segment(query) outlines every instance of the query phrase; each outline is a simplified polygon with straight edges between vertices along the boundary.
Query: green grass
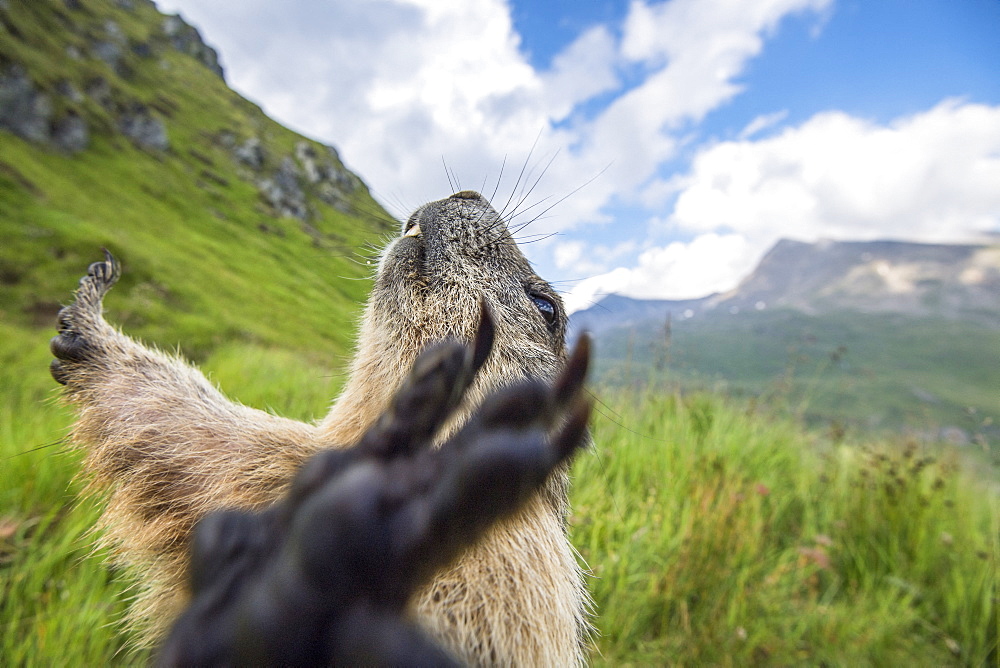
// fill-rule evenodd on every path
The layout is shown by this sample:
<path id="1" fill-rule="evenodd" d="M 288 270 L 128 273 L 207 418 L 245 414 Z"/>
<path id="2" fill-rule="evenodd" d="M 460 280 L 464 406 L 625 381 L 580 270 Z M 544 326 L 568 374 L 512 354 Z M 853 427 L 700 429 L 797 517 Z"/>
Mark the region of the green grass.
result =
<path id="1" fill-rule="evenodd" d="M 600 663 L 611 665 L 981 665 L 998 663 L 997 570 L 1000 508 L 995 481 L 986 482 L 962 469 L 956 453 L 898 442 L 832 445 L 816 439 L 789 420 L 755 413 L 745 405 L 709 395 L 608 394 L 594 430 L 596 449 L 575 467 L 573 540 L 595 575 L 590 584 L 598 607 Z"/>
<path id="2" fill-rule="evenodd" d="M 944 427 L 958 427 L 976 447 L 990 446 L 1000 455 L 1000 395 L 996 391 L 996 378 L 1000 363 L 1000 330 L 971 322 L 894 315 L 845 312 L 811 316 L 796 311 L 778 309 L 737 315 L 713 314 L 673 323 L 666 366 L 662 366 L 664 331 L 652 323 L 628 331 L 621 329 L 604 334 L 598 342 L 597 376 L 609 384 L 624 386 L 634 383 L 637 376 L 661 388 L 707 389 L 761 397 L 786 404 L 791 414 L 815 424 L 878 433 L 904 430 L 933 437 Z M 647 373 L 660 362 L 659 372 Z"/>
<path id="3" fill-rule="evenodd" d="M 761 408 L 709 395 L 628 394 L 604 391 L 594 426 L 595 450 L 582 454 L 574 469 L 572 539 L 594 573 L 589 583 L 597 605 L 598 650 L 594 663 L 612 665 L 981 665 L 998 663 L 997 570 L 1000 506 L 995 485 L 964 469 L 955 453 L 898 442 L 829 444 L 789 420 L 764 413 Z M 78 457 L 60 444 L 70 416 L 52 400 L 53 384 L 46 374 L 45 334 L 2 328 L 6 344 L 0 372 L 0 459 L 5 483 L 0 489 L 0 655 L 11 665 L 130 664 L 141 658 L 122 650 L 128 640 L 116 623 L 128 597 L 128 583 L 92 551 L 89 531 L 98 513 L 92 500 L 79 499 Z M 219 348 L 203 364 L 223 386 L 251 404 L 306 419 L 321 415 L 339 381 L 336 373 L 306 354 L 233 342 Z"/>

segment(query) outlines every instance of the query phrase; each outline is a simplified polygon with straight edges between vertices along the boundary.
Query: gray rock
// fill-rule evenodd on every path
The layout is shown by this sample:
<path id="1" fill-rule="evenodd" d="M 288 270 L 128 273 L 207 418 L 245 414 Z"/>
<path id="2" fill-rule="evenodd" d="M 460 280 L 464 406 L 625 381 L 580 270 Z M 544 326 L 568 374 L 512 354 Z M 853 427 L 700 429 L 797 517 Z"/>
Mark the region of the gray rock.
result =
<path id="1" fill-rule="evenodd" d="M 323 201 L 342 211 L 346 211 L 350 208 L 348 199 L 350 194 L 357 186 L 355 178 L 345 169 L 339 166 L 339 157 L 334 147 L 325 147 L 328 155 L 337 162 L 321 161 L 320 156 L 313 145 L 307 142 L 300 142 L 296 145 L 295 154 L 302 167 L 307 181 L 315 187 L 316 195 Z"/>
<path id="2" fill-rule="evenodd" d="M 300 175 L 292 158 L 286 157 L 272 177 L 264 179 L 258 182 L 258 187 L 265 201 L 281 216 L 288 216 L 303 220 L 308 220 L 309 212 L 305 199 L 305 195 L 300 184 Z"/>
<path id="3" fill-rule="evenodd" d="M 78 104 L 84 101 L 84 96 L 71 80 L 63 79 L 56 84 L 56 92 L 60 95 L 68 99 L 73 102 Z"/>
<path id="4" fill-rule="evenodd" d="M 0 77 L 0 127 L 30 141 L 46 143 L 51 139 L 51 126 L 52 106 L 49 97 L 38 90 L 22 66 L 15 65 L 8 68 Z"/>
<path id="5" fill-rule="evenodd" d="M 107 109 L 111 108 L 113 101 L 113 92 L 109 82 L 104 77 L 96 77 L 87 83 L 85 91 L 87 95 L 98 104 Z"/>
<path id="6" fill-rule="evenodd" d="M 233 152 L 236 159 L 240 162 L 258 172 L 263 167 L 266 156 L 264 149 L 258 137 L 251 137 L 242 144 L 236 147 Z"/>
<path id="7" fill-rule="evenodd" d="M 217 51 L 204 42 L 198 30 L 186 22 L 178 15 L 171 15 L 164 18 L 163 25 L 163 30 L 174 49 L 192 56 L 224 80 L 224 71 L 219 62 Z"/>
<path id="8" fill-rule="evenodd" d="M 148 58 L 153 56 L 153 50 L 149 43 L 143 42 L 138 42 L 131 45 L 132 52 L 141 58 Z"/>
<path id="9" fill-rule="evenodd" d="M 84 150 L 89 144 L 89 132 L 86 121 L 81 116 L 74 112 L 70 112 L 54 123 L 52 134 L 52 140 L 58 148 L 70 153 L 74 153 Z"/>
<path id="10" fill-rule="evenodd" d="M 108 39 L 117 43 L 122 44 L 126 41 L 126 35 L 120 26 L 114 20 L 107 20 L 104 25 L 106 36 L 107 34 Z"/>
<path id="11" fill-rule="evenodd" d="M 94 56 L 105 63 L 117 73 L 122 73 L 124 53 L 122 47 L 118 43 L 111 41 L 96 41 L 91 44 L 90 50 Z"/>
<path id="12" fill-rule="evenodd" d="M 317 196 L 324 202 L 345 213 L 351 213 L 352 209 L 349 199 L 350 192 L 340 188 L 328 182 L 318 184 L 316 191 Z"/>
<path id="13" fill-rule="evenodd" d="M 128 75 L 127 64 L 125 60 L 127 41 L 125 33 L 118 23 L 112 20 L 107 20 L 104 24 L 104 38 L 95 40 L 90 44 L 90 51 L 95 57 L 104 62 L 119 75 Z"/>
<path id="14" fill-rule="evenodd" d="M 300 173 L 294 162 L 290 157 L 286 157 L 282 161 L 275 175 L 275 179 L 282 188 L 288 191 L 296 191 L 301 194 L 301 188 L 299 182 Z"/>
<path id="15" fill-rule="evenodd" d="M 312 184 L 317 184 L 323 179 L 320 167 L 316 163 L 317 154 L 312 145 L 307 142 L 299 142 L 295 148 L 295 155 L 303 169 L 307 180 Z"/>
<path id="16" fill-rule="evenodd" d="M 149 109 L 140 104 L 134 105 L 119 118 L 119 127 L 122 133 L 128 137 L 138 146 L 142 148 L 163 151 L 169 149 L 169 140 L 164 123 L 150 113 Z"/>

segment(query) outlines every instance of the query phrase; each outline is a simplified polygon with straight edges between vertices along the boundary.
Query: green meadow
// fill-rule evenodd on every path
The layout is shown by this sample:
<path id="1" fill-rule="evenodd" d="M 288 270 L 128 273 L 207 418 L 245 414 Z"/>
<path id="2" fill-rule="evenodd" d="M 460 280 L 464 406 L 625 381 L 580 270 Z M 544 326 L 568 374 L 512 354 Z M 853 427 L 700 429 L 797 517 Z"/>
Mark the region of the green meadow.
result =
<path id="1" fill-rule="evenodd" d="M 595 448 L 581 454 L 574 467 L 572 539 L 589 570 L 597 630 L 593 662 L 598 665 L 993 665 L 998 664 L 997 561 L 1000 550 L 1000 506 L 995 479 L 974 470 L 952 449 L 897 440 L 833 444 L 760 406 L 712 395 L 648 394 L 596 389 L 599 402 L 593 425 Z M 99 504 L 80 496 L 79 456 L 63 443 L 71 416 L 58 402 L 46 369 L 48 332 L 4 327 L 0 388 L 0 467 L 0 655 L 9 666 L 132 664 L 144 657 L 128 650 L 128 635 L 117 622 L 129 595 L 129 582 L 93 551 L 90 532 Z M 305 419 L 321 416 L 341 379 L 336 366 L 324 367 L 315 356 L 285 348 L 227 342 L 205 356 L 203 365 L 228 393 L 250 404 Z"/>

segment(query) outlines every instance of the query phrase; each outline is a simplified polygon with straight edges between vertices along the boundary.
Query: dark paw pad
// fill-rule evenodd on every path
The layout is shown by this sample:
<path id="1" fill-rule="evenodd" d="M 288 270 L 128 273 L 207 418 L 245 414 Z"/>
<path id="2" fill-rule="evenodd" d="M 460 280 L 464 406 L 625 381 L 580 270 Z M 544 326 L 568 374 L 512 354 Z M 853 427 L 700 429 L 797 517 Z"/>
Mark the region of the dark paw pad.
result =
<path id="1" fill-rule="evenodd" d="M 66 385 L 68 381 L 69 375 L 63 367 L 60 360 L 56 359 L 50 363 L 50 372 L 54 380 L 60 384 Z"/>
<path id="2" fill-rule="evenodd" d="M 85 339 L 81 337 L 73 331 L 64 331 L 57 336 L 52 338 L 50 342 L 50 350 L 57 361 L 78 362 L 82 361 L 88 358 L 92 352 L 92 348 Z"/>

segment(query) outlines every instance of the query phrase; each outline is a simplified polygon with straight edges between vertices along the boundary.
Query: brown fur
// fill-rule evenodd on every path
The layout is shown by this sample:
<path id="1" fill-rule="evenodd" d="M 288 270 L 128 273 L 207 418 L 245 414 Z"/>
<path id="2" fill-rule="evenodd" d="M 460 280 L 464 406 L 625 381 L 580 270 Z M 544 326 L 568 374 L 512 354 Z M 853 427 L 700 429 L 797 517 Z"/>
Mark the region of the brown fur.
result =
<path id="1" fill-rule="evenodd" d="M 398 237 L 384 251 L 363 320 L 348 383 L 326 417 L 315 426 L 285 419 L 231 402 L 185 361 L 145 347 L 110 326 L 101 315 L 101 299 L 113 280 L 82 280 L 75 303 L 61 314 L 61 334 L 52 345 L 59 359 L 53 369 L 79 413 L 71 439 L 87 452 L 86 467 L 94 490 L 111 492 L 101 523 L 105 543 L 140 577 L 140 589 L 130 614 L 145 643 L 157 642 L 185 601 L 184 574 L 189 533 L 197 519 L 219 507 L 261 507 L 281 494 L 303 461 L 320 449 L 353 444 L 385 408 L 419 352 L 431 342 L 451 336 L 470 341 L 483 301 L 490 306 L 497 324 L 497 342 L 452 430 L 490 390 L 530 375 L 551 381 L 564 361 L 565 314 L 557 294 L 532 271 L 498 215 L 478 193 L 464 192 L 417 209 L 403 230 L 419 225 L 420 233 Z M 414 608 L 422 627 L 464 661 L 477 664 L 572 665 L 584 662 L 587 595 L 565 529 L 567 475 L 564 471 L 516 517 L 500 525 L 416 597 Z M 555 306 L 555 318 L 548 323 L 529 294 L 541 296 Z"/>

